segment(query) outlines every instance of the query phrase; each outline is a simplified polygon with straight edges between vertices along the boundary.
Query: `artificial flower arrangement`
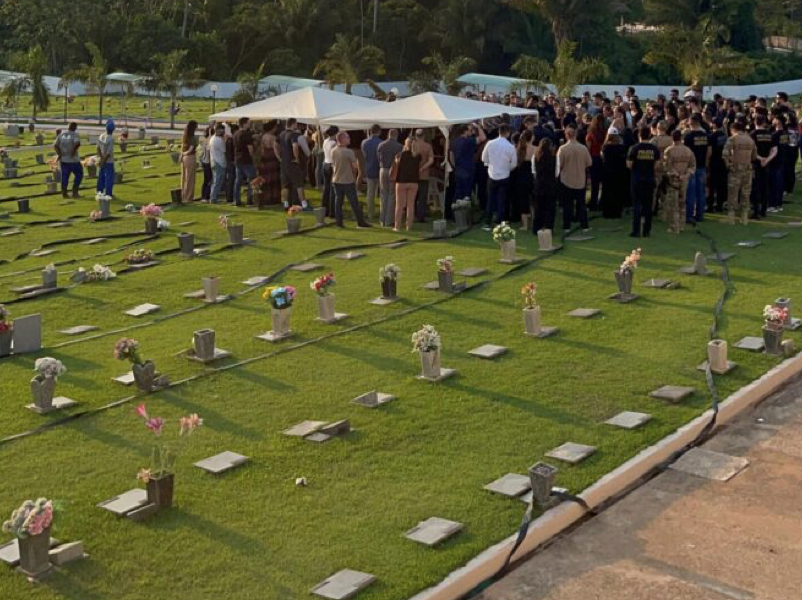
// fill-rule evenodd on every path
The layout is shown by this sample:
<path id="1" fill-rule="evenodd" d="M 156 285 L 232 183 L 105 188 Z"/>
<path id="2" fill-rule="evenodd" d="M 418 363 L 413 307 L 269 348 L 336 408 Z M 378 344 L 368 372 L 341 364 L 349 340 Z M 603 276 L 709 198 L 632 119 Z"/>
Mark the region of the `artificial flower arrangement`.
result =
<path id="1" fill-rule="evenodd" d="M 515 239 L 516 233 L 509 224 L 505 221 L 496 226 L 493 230 L 493 240 L 499 243 L 511 241 Z"/>
<path id="2" fill-rule="evenodd" d="M 129 254 L 125 257 L 125 261 L 131 264 L 136 264 L 149 262 L 154 259 L 154 255 L 152 251 L 144 248 L 140 248 Z"/>
<path id="3" fill-rule="evenodd" d="M 260 193 L 266 183 L 265 177 L 258 176 L 252 179 L 250 184 L 253 191 Z"/>
<path id="4" fill-rule="evenodd" d="M 122 338 L 115 343 L 113 352 L 115 360 L 128 361 L 132 364 L 137 365 L 142 365 L 144 362 L 139 353 L 139 342 L 130 338 Z"/>
<path id="5" fill-rule="evenodd" d="M 127 212 L 132 212 L 130 213 L 138 212 L 138 210 L 135 205 L 129 203 L 125 205 L 124 210 Z"/>
<path id="6" fill-rule="evenodd" d="M 292 205 L 294 206 L 290 206 L 287 210 L 287 216 L 290 218 L 294 218 L 301 214 L 303 211 L 302 207 L 297 205 Z"/>
<path id="7" fill-rule="evenodd" d="M 637 267 L 642 255 L 642 248 L 637 248 L 630 253 L 624 260 L 619 268 L 619 272 L 622 274 L 634 271 Z"/>
<path id="8" fill-rule="evenodd" d="M 395 281 L 399 278 L 401 270 L 398 266 L 392 263 L 390 263 L 380 268 L 379 272 L 380 274 L 380 282 L 388 281 Z"/>
<path id="9" fill-rule="evenodd" d="M 116 273 L 112 271 L 109 267 L 99 264 L 95 264 L 91 270 L 86 271 L 81 267 L 78 272 L 84 271 L 87 281 L 107 281 L 116 277 Z"/>
<path id="10" fill-rule="evenodd" d="M 421 329 L 416 332 L 412 335 L 413 352 L 429 352 L 441 350 L 441 341 L 440 334 L 430 325 L 423 325 Z"/>
<path id="11" fill-rule="evenodd" d="M 269 301 L 274 309 L 279 310 L 286 309 L 291 307 L 297 290 L 291 286 L 275 286 L 266 289 L 262 296 L 263 299 Z"/>
<path id="12" fill-rule="evenodd" d="M 35 501 L 27 500 L 17 509 L 12 512 L 11 518 L 3 523 L 2 530 L 15 536 L 22 539 L 41 534 L 51 526 L 53 518 L 54 509 L 52 501 L 45 498 L 40 498 Z"/>
<path id="13" fill-rule="evenodd" d="M 84 167 L 92 167 L 96 166 L 99 161 L 99 157 L 94 155 L 86 157 L 82 162 L 81 160 L 81 162 Z"/>
<path id="14" fill-rule="evenodd" d="M 13 323 L 9 320 L 10 312 L 4 305 L 0 304 L 0 334 L 13 330 Z"/>
<path id="15" fill-rule="evenodd" d="M 778 329 L 782 329 L 788 317 L 788 308 L 782 308 L 771 305 L 767 305 L 764 307 L 763 316 L 767 327 Z"/>
<path id="16" fill-rule="evenodd" d="M 154 435 L 157 440 L 152 450 L 150 468 L 141 468 L 138 473 L 137 478 L 146 484 L 153 479 L 158 479 L 174 473 L 175 461 L 185 448 L 187 440 L 192 433 L 203 424 L 203 420 L 196 414 L 179 418 L 178 443 L 170 443 L 162 435 L 165 430 L 166 420 L 160 417 L 150 417 L 144 404 L 140 404 L 136 410 L 137 415 L 143 419 L 145 425 Z"/>
<path id="17" fill-rule="evenodd" d="M 333 272 L 326 275 L 322 275 L 310 283 L 310 288 L 316 292 L 319 296 L 325 296 L 331 294 L 330 289 L 336 285 L 336 280 Z"/>
<path id="18" fill-rule="evenodd" d="M 94 210 L 90 212 L 89 216 L 89 220 L 90 222 L 94 222 L 102 219 L 103 215 L 101 211 L 97 210 Z"/>
<path id="19" fill-rule="evenodd" d="M 455 259 L 451 256 L 447 256 L 437 260 L 437 266 L 439 271 L 444 272 L 453 272 L 453 266 Z"/>
<path id="20" fill-rule="evenodd" d="M 537 307 L 537 284 L 534 282 L 529 282 L 522 287 L 521 292 L 523 299 L 524 307 L 527 309 L 533 309 Z"/>
<path id="21" fill-rule="evenodd" d="M 142 207 L 139 212 L 141 216 L 145 218 L 160 218 L 163 214 L 163 209 L 159 206 L 153 203 Z"/>
<path id="22" fill-rule="evenodd" d="M 44 357 L 36 360 L 34 369 L 37 373 L 37 378 L 41 377 L 42 379 L 51 378 L 56 379 L 68 371 L 60 360 L 50 357 Z"/>
<path id="23" fill-rule="evenodd" d="M 231 227 L 235 227 L 237 225 L 229 215 L 222 215 L 218 218 L 218 222 L 221 228 L 226 230 Z"/>

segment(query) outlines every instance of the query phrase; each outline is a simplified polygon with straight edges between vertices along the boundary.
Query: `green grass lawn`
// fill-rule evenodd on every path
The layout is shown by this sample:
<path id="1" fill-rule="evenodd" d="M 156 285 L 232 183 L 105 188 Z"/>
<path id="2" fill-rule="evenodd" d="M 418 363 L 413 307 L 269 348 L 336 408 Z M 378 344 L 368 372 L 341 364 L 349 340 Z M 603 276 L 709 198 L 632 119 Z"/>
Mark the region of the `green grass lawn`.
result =
<path id="1" fill-rule="evenodd" d="M 0 439 L 61 418 L 25 410 L 35 358 L 57 356 L 68 368 L 56 391 L 81 402 L 70 414 L 99 408 L 136 393 L 110 380 L 129 369 L 111 356 L 115 340 L 124 335 L 139 339 L 143 353 L 178 385 L 142 398 L 151 413 L 171 419 L 196 411 L 206 420 L 176 469 L 176 507 L 142 524 L 117 519 L 94 504 L 137 486 L 136 472 L 148 462 L 151 439 L 133 411 L 139 398 L 0 446 L 3 478 L 0 515 L 9 514 L 23 499 L 48 496 L 64 503 L 53 533 L 61 540 L 84 540 L 91 559 L 69 566 L 33 588 L 11 569 L 0 569 L 1 599 L 280 599 L 309 597 L 308 590 L 336 570 L 350 568 L 375 574 L 379 581 L 358 597 L 370 600 L 403 600 L 435 582 L 517 528 L 526 505 L 483 491 L 482 486 L 509 472 L 521 473 L 567 440 L 598 446 L 596 454 L 577 466 L 559 465 L 558 484 L 576 493 L 706 409 L 711 401 L 701 371 L 713 308 L 723 289 L 719 265 L 712 264 L 713 277 L 678 275 L 698 250 L 710 253 L 710 243 L 692 231 L 671 237 L 658 222 L 653 238 L 638 241 L 645 254 L 635 279 L 640 300 L 624 306 L 607 299 L 615 290 L 613 272 L 634 245 L 625 222 L 594 220 L 594 240 L 568 244 L 556 255 L 538 255 L 535 237 L 519 232 L 519 254 L 531 262 L 516 271 L 498 263 L 499 251 L 490 234 L 477 228 L 450 240 L 424 240 L 429 226 L 415 228 L 406 247 L 379 247 L 402 237 L 386 229 L 326 228 L 282 238 L 283 213 L 201 205 L 169 209 L 170 231 L 149 242 L 137 237 L 111 238 L 100 244 L 61 243 L 53 255 L 37 258 L 26 254 L 51 242 L 140 232 L 141 218 L 118 211 L 127 203 L 167 202 L 178 172 L 164 149 L 143 155 L 135 145 L 124 157 L 126 182 L 116 189 L 114 221 L 92 224 L 85 218 L 95 207 L 93 191 L 66 202 L 56 195 L 32 199 L 32 213 L 17 215 L 14 202 L 0 204 L 0 212 L 12 211 L 0 227 L 19 227 L 24 233 L 0 239 L 0 302 L 13 299 L 12 287 L 36 283 L 45 264 L 58 263 L 60 284 L 67 285 L 72 271 L 100 262 L 121 270 L 123 256 L 135 246 L 162 252 L 159 266 L 103 283 L 86 284 L 49 297 L 8 305 L 14 316 L 42 313 L 45 349 L 39 353 L 0 360 Z M 802 214 L 798 195 L 782 216 L 745 227 L 728 227 L 714 214 L 700 227 L 723 250 L 738 253 L 728 264 L 735 291 L 727 303 L 720 334 L 732 344 L 747 335 L 760 335 L 762 306 L 783 295 L 802 301 L 802 231 L 785 227 Z M 241 281 L 311 258 L 337 274 L 337 309 L 351 316 L 335 326 L 318 323 L 310 273 L 286 272 L 275 280 L 298 287 L 291 340 L 274 346 L 253 337 L 270 329 L 270 313 L 259 288 L 250 290 Z M 420 369 L 409 336 L 424 323 L 435 325 L 444 339 L 443 366 L 459 369 L 459 376 L 435 386 L 415 379 Z M 486 267 L 489 273 L 468 283 L 486 282 L 454 297 L 424 290 L 421 285 L 436 278 L 435 259 L 453 254 L 457 268 Z M 757 378 L 780 359 L 733 349 L 729 357 L 740 365 L 732 374 L 715 380 L 723 397 Z M 557 336 L 539 341 L 523 335 L 519 288 L 536 280 L 545 324 L 561 328 Z M 464 531 L 434 550 L 403 538 L 403 533 L 431 515 L 463 522 Z M 354 433 L 319 446 L 280 433 L 306 419 L 331 421 L 350 418 Z M 190 346 L 193 330 L 215 328 L 218 344 L 233 356 L 210 367 L 189 361 L 178 353 Z M 27 188 L 0 181 L 0 198 L 43 192 L 45 168 L 35 166 L 32 151 L 18 155 Z M 227 449 L 252 457 L 251 464 L 216 478 L 192 467 L 192 463 Z M 401 266 L 400 303 L 377 308 L 366 301 L 379 295 L 378 269 L 390 261 Z M 210 275 L 219 276 L 232 301 L 209 306 L 183 298 Z M 234 214 L 255 244 L 232 250 L 216 220 L 223 213 Z M 692 385 L 698 393 L 680 405 L 664 405 L 647 394 L 663 384 Z M 622 431 L 603 422 L 624 409 L 652 413 L 653 421 L 637 431 Z M 190 231 L 211 250 L 207 257 L 185 260 L 177 252 L 176 232 Z M 397 401 L 374 411 L 350 403 L 355 396 L 373 389 L 397 395 Z M 466 351 L 487 342 L 509 347 L 508 355 L 492 362 L 470 357 Z M 749 250 L 734 245 L 775 229 L 790 235 Z M 160 312 L 136 320 L 122 312 L 146 301 L 161 305 Z M 348 262 L 334 258 L 340 249 L 366 243 L 364 258 Z M 601 308 L 604 315 L 584 322 L 564 315 L 577 307 Z M 659 277 L 682 282 L 678 290 L 652 290 L 641 283 Z M 101 328 L 76 340 L 57 331 L 84 323 Z M 54 229 L 35 222 L 75 217 L 70 227 Z M 293 485 L 301 475 L 309 480 L 306 489 Z"/>

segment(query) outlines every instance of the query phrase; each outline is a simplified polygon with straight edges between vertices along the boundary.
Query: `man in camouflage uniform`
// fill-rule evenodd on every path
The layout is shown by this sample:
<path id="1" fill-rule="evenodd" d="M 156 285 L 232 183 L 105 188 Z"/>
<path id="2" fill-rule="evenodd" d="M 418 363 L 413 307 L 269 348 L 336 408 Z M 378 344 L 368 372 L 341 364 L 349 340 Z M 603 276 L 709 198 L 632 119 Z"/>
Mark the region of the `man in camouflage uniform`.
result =
<path id="1" fill-rule="evenodd" d="M 736 214 L 740 214 L 741 224 L 747 225 L 750 206 L 750 197 L 752 188 L 753 164 L 757 159 L 757 153 L 756 144 L 750 136 L 744 133 L 744 124 L 737 120 L 731 127 L 733 134 L 726 143 L 723 152 L 723 158 L 728 170 L 728 223 L 735 224 L 736 220 Z"/>
<path id="2" fill-rule="evenodd" d="M 672 136 L 673 144 L 664 152 L 663 169 L 667 182 L 665 204 L 665 218 L 669 226 L 668 232 L 678 234 L 682 232 L 686 221 L 686 193 L 689 178 L 696 170 L 696 160 L 692 151 L 684 145 L 681 131 L 675 130 Z"/>
<path id="3" fill-rule="evenodd" d="M 654 211 L 656 213 L 659 206 L 661 218 L 664 222 L 666 221 L 665 204 L 667 181 L 664 173 L 662 169 L 662 164 L 658 162 L 656 172 L 656 179 Z M 660 120 L 653 129 L 656 133 L 651 141 L 658 149 L 661 157 L 664 156 L 665 152 L 672 144 L 672 137 L 667 135 L 668 125 L 666 120 Z"/>

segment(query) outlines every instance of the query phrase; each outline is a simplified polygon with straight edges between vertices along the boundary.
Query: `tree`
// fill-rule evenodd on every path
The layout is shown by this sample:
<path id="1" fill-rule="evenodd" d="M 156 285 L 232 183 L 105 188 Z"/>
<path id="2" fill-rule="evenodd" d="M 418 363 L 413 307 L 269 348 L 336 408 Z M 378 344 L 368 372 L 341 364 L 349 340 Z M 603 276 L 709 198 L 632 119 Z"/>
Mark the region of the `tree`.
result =
<path id="1" fill-rule="evenodd" d="M 530 85 L 540 89 L 546 89 L 548 83 L 552 83 L 561 97 L 570 97 L 578 85 L 588 83 L 595 79 L 609 76 L 609 68 L 603 61 L 597 58 L 576 58 L 575 54 L 577 46 L 574 42 L 565 40 L 558 45 L 557 55 L 552 64 L 545 60 L 527 55 L 521 55 L 512 66 L 512 70 L 520 77 L 527 80 Z"/>
<path id="2" fill-rule="evenodd" d="M 249 73 L 244 73 L 239 76 L 238 81 L 240 87 L 235 93 L 232 99 L 239 107 L 253 102 L 261 98 L 260 89 L 261 81 L 264 76 L 264 70 L 265 64 L 263 63 L 256 71 Z"/>
<path id="3" fill-rule="evenodd" d="M 435 52 L 430 56 L 425 58 L 421 61 L 428 69 L 414 74 L 411 78 L 411 88 L 417 93 L 432 91 L 439 92 L 443 90 L 449 95 L 457 95 L 466 85 L 458 81 L 459 77 L 475 68 L 476 63 L 472 58 L 460 57 L 450 60 L 445 59 L 441 54 Z"/>
<path id="4" fill-rule="evenodd" d="M 22 73 L 18 76 L 13 78 L 6 86 L 10 86 L 6 94 L 8 98 L 12 93 L 16 97 L 23 91 L 30 91 L 32 95 L 32 115 L 35 120 L 39 110 L 47 110 L 50 102 L 49 92 L 44 80 L 48 65 L 47 57 L 41 46 L 37 45 L 26 52 L 20 52 L 12 55 L 10 62 L 11 68 Z"/>
<path id="5" fill-rule="evenodd" d="M 344 84 L 346 93 L 351 94 L 352 85 L 359 82 L 368 77 L 384 74 L 384 53 L 377 47 L 370 45 L 361 46 L 357 37 L 350 37 L 343 34 L 337 34 L 335 41 L 315 68 L 314 76 L 323 75 L 331 88 L 338 84 Z"/>
<path id="6" fill-rule="evenodd" d="M 537 13 L 550 22 L 555 44 L 558 48 L 564 41 L 577 41 L 587 25 L 600 15 L 612 16 L 626 10 L 625 4 L 620 0 L 502 0 L 505 2 L 524 11 Z"/>
<path id="7" fill-rule="evenodd" d="M 98 122 L 102 124 L 104 93 L 107 84 L 108 66 L 106 61 L 100 49 L 94 43 L 90 42 L 86 44 L 86 48 L 90 56 L 90 64 L 84 63 L 71 73 L 75 80 L 85 84 L 90 89 L 97 91 L 99 98 L 99 109 Z"/>
<path id="8" fill-rule="evenodd" d="M 169 53 L 154 56 L 155 69 L 150 76 L 152 86 L 156 89 L 169 93 L 170 97 L 170 128 L 175 129 L 176 100 L 180 91 L 184 87 L 199 87 L 202 83 L 201 74 L 199 69 L 186 65 L 187 50 L 175 50 Z"/>

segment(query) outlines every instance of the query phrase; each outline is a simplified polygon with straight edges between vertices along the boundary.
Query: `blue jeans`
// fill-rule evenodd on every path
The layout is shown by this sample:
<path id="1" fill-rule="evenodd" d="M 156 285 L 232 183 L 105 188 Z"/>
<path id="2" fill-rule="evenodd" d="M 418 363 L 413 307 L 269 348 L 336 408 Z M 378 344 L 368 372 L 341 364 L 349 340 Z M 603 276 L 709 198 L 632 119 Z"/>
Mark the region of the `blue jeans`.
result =
<path id="1" fill-rule="evenodd" d="M 488 190 L 488 199 L 485 212 L 485 220 L 488 225 L 492 224 L 495 215 L 495 223 L 501 223 L 504 219 L 506 212 L 506 195 L 509 182 L 509 178 L 498 180 L 488 178 L 487 188 Z"/>
<path id="2" fill-rule="evenodd" d="M 706 206 L 706 192 L 705 188 L 706 180 L 706 168 L 697 168 L 695 172 L 689 179 L 686 200 L 686 222 L 690 223 L 703 221 L 704 214 Z"/>
<path id="3" fill-rule="evenodd" d="M 212 181 L 210 199 L 212 203 L 217 203 L 225 178 L 226 172 L 226 166 L 222 165 L 212 165 Z"/>
<path id="4" fill-rule="evenodd" d="M 73 190 L 77 192 L 83 179 L 83 168 L 80 162 L 69 163 L 61 162 L 61 181 L 62 191 L 66 191 L 69 183 L 70 174 L 74 174 L 73 183 Z"/>
<path id="5" fill-rule="evenodd" d="M 108 162 L 100 166 L 97 182 L 96 191 L 104 193 L 107 196 L 112 196 L 115 177 L 115 172 L 114 163 L 108 163 Z"/>
<path id="6" fill-rule="evenodd" d="M 782 207 L 785 184 L 785 172 L 784 165 L 780 164 L 779 166 L 770 166 L 768 170 L 769 172 L 769 196 L 768 207 L 778 208 Z M 776 157 L 770 165 L 777 161 Z"/>
<path id="7" fill-rule="evenodd" d="M 255 166 L 252 164 L 239 164 L 235 164 L 236 174 L 234 189 L 234 201 L 237 206 L 241 206 L 241 187 L 244 182 L 247 187 L 247 201 L 248 205 L 253 205 L 253 196 L 250 184 L 251 180 L 255 178 Z"/>
<path id="8" fill-rule="evenodd" d="M 474 185 L 474 170 L 472 168 L 467 170 L 461 169 L 457 169 L 455 172 L 455 184 L 454 199 L 458 200 L 466 198 L 471 198 Z"/>
<path id="9" fill-rule="evenodd" d="M 366 223 L 358 200 L 357 188 L 355 183 L 347 184 L 334 183 L 335 199 L 335 214 L 336 224 L 341 227 L 343 226 L 343 201 L 347 198 L 351 207 L 352 212 L 357 221 L 358 225 L 363 225 Z"/>

